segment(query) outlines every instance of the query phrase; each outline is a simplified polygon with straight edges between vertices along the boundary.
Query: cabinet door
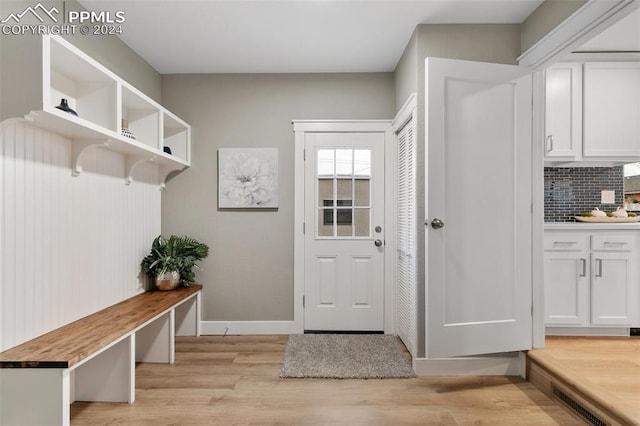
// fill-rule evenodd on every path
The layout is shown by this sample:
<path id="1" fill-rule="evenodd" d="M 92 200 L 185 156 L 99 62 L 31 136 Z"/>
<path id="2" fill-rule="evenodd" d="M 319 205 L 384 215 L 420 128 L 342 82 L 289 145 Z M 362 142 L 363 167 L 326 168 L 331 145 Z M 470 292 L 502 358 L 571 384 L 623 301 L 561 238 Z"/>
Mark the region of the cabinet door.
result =
<path id="1" fill-rule="evenodd" d="M 589 321 L 588 313 L 589 309 L 589 269 L 587 252 L 544 252 L 545 315 L 547 325 L 588 325 Z"/>
<path id="2" fill-rule="evenodd" d="M 567 64 L 557 64 L 547 69 L 545 75 L 545 157 L 568 157 L 572 159 L 579 159 L 582 151 L 582 68 L 581 64 L 569 63 Z"/>
<path id="3" fill-rule="evenodd" d="M 635 262 L 631 252 L 619 253 L 603 253 L 593 252 L 591 266 L 592 270 L 591 289 L 591 322 L 595 325 L 621 325 L 626 326 L 631 325 L 634 314 L 632 310 L 635 294 L 633 286 L 638 286 L 635 271 Z"/>
<path id="4" fill-rule="evenodd" d="M 640 156 L 640 89 L 640 63 L 629 62 L 609 63 L 588 63 L 584 65 L 584 108 L 583 112 L 584 120 L 584 156 L 615 157 L 636 157 Z"/>

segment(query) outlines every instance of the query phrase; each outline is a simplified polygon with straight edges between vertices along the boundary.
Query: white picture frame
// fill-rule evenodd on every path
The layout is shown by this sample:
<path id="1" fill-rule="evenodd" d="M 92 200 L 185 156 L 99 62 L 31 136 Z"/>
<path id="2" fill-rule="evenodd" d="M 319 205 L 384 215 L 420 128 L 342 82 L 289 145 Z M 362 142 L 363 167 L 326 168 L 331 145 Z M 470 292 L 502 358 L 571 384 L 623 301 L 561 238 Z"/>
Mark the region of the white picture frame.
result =
<path id="1" fill-rule="evenodd" d="M 278 148 L 218 148 L 218 201 L 220 209 L 271 209 L 278 208 Z"/>

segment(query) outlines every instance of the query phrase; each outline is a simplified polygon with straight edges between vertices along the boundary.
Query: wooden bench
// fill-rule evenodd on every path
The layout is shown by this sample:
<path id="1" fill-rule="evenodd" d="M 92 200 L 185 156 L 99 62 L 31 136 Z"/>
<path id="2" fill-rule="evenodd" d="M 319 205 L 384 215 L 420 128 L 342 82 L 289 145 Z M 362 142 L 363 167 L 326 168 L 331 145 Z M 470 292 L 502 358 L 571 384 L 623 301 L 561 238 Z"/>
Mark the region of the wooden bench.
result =
<path id="1" fill-rule="evenodd" d="M 68 425 L 70 421 L 70 404 L 74 401 L 134 402 L 135 398 L 135 362 L 173 363 L 175 356 L 175 335 L 200 335 L 200 314 L 201 284 L 167 292 L 147 292 L 133 297 L 0 353 L 0 425 L 45 425 L 57 424 Z"/>

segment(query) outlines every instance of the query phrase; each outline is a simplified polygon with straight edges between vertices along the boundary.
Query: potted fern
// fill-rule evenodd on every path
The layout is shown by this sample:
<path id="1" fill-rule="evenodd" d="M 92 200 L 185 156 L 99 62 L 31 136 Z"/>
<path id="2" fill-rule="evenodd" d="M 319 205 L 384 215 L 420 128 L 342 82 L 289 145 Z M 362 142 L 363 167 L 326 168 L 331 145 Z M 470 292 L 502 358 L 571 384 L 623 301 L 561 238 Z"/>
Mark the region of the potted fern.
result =
<path id="1" fill-rule="evenodd" d="M 197 262 L 207 257 L 209 253 L 209 247 L 188 236 L 180 237 L 173 235 L 166 239 L 160 235 L 154 239 L 150 253 L 142 260 L 141 265 L 142 270 L 152 279 L 155 280 L 156 287 L 161 290 L 172 290 L 178 287 L 180 283 L 184 286 L 188 286 L 195 281 L 194 267 L 200 269 Z"/>

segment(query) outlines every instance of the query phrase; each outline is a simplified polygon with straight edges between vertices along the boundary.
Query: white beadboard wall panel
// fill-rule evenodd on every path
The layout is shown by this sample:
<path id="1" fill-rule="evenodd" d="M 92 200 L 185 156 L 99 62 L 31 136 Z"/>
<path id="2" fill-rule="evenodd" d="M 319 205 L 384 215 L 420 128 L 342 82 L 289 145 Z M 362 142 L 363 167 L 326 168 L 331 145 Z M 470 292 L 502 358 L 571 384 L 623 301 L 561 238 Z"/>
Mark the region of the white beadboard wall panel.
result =
<path id="1" fill-rule="evenodd" d="M 0 216 L 0 350 L 4 350 L 70 322 L 144 291 L 139 264 L 148 251 L 151 241 L 160 233 L 161 225 L 160 209 L 161 205 L 157 165 L 145 163 L 136 168 L 133 183 L 125 185 L 125 162 L 121 155 L 107 150 L 95 149 L 86 153 L 82 172 L 77 178 L 71 175 L 71 141 L 23 122 L 11 120 L 0 124 L 0 193 L 1 197 Z"/>

